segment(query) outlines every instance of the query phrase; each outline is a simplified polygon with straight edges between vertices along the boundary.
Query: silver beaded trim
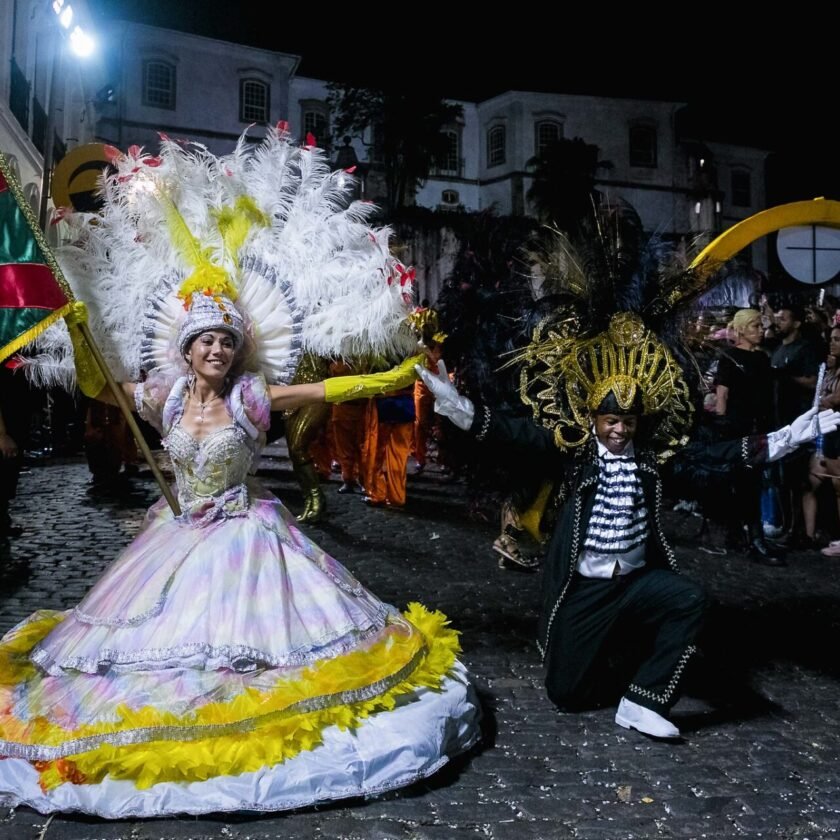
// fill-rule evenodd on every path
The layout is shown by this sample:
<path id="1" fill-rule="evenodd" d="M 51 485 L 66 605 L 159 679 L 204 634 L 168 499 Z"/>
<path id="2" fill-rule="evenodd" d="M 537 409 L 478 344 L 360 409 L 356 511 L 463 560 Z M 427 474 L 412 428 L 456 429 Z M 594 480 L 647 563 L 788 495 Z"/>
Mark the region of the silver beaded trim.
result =
<path id="1" fill-rule="evenodd" d="M 479 431 L 475 436 L 476 441 L 483 441 L 487 434 L 488 433 L 491 420 L 491 412 L 488 406 L 482 404 L 481 409 L 483 413 L 483 420 Z"/>
<path id="2" fill-rule="evenodd" d="M 745 464 L 749 465 L 749 450 L 748 443 L 749 439 L 746 437 L 741 438 L 741 453 L 743 461 Z"/>
<path id="3" fill-rule="evenodd" d="M 265 373 L 268 381 L 272 384 L 290 385 L 303 355 L 303 330 L 304 314 L 297 303 L 293 286 L 287 278 L 281 278 L 276 269 L 254 254 L 250 253 L 242 256 L 240 262 L 240 273 L 253 272 L 260 275 L 281 292 L 289 309 L 290 321 L 288 328 L 291 334 L 288 357 L 282 360 L 273 358 L 276 354 L 272 353 L 270 363 L 264 349 L 260 348 L 259 356 Z"/>
<path id="4" fill-rule="evenodd" d="M 300 714 L 369 700 L 383 693 L 404 680 L 416 669 L 428 652 L 425 642 L 407 664 L 393 674 L 367 686 L 357 689 L 305 699 L 292 704 L 283 709 L 225 724 L 209 724 L 190 726 L 180 725 L 147 727 L 69 740 L 57 746 L 32 745 L 0 740 L 0 752 L 4 757 L 21 758 L 28 760 L 53 760 L 94 750 L 105 743 L 114 746 L 124 746 L 161 740 L 176 741 L 193 741 L 208 738 L 216 738 L 243 732 Z"/>
<path id="5" fill-rule="evenodd" d="M 537 641 L 537 645 L 543 663 L 546 657 L 552 626 L 560 606 L 564 599 L 574 574 L 580 541 L 580 523 L 582 503 L 581 491 L 597 482 L 599 476 L 595 475 L 580 484 L 575 495 L 575 508 L 573 520 L 572 542 L 570 555 L 571 559 L 568 576 L 565 584 L 553 607 L 548 622 L 543 642 Z"/>
<path id="6" fill-rule="evenodd" d="M 132 627 L 143 623 L 150 618 L 159 615 L 163 608 L 167 596 L 176 575 L 177 569 L 169 577 L 164 585 L 159 598 L 149 609 L 129 619 L 102 618 L 82 612 L 80 605 L 73 609 L 73 615 L 80 623 L 97 626 Z"/>
<path id="7" fill-rule="evenodd" d="M 679 573 L 678 563 L 671 547 L 664 535 L 661 522 L 661 514 L 663 490 L 661 478 L 657 470 L 649 464 L 643 463 L 638 464 L 639 470 L 643 470 L 653 475 L 655 480 L 655 496 L 652 519 L 656 534 L 664 551 L 670 567 L 675 572 Z"/>
<path id="8" fill-rule="evenodd" d="M 669 700 L 676 689 L 683 672 L 690 657 L 697 652 L 697 648 L 690 644 L 683 653 L 665 690 L 662 694 L 658 694 L 635 684 L 630 684 L 628 690 L 640 696 L 661 704 L 666 704 Z"/>
<path id="9" fill-rule="evenodd" d="M 31 661 L 44 671 L 53 676 L 62 676 L 69 670 L 92 674 L 101 674 L 105 670 L 115 673 L 129 673 L 190 667 L 189 661 L 197 657 L 202 657 L 205 670 L 218 670 L 225 667 L 234 670 L 253 670 L 252 666 L 236 669 L 235 663 L 253 663 L 274 668 L 306 665 L 316 661 L 340 655 L 356 647 L 365 640 L 381 631 L 391 613 L 391 608 L 382 603 L 367 627 L 356 629 L 349 627 L 280 656 L 273 656 L 264 651 L 245 645 L 226 645 L 216 646 L 199 642 L 167 648 L 155 648 L 130 651 L 102 648 L 96 657 L 70 657 L 57 661 L 39 643 L 30 654 Z"/>

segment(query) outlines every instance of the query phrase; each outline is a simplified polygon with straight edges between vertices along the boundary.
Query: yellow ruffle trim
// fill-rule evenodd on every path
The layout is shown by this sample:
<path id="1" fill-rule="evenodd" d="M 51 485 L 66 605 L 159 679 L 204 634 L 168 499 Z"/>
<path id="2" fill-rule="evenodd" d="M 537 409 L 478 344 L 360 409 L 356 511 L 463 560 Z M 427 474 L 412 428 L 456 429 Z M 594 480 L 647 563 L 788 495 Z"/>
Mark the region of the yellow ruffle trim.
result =
<path id="1" fill-rule="evenodd" d="M 393 624 L 386 638 L 368 647 L 304 668 L 295 679 L 280 680 L 267 692 L 248 689 L 229 702 L 207 704 L 184 718 L 149 708 L 135 710 L 119 706 L 120 722 L 81 727 L 71 733 L 43 719 L 23 723 L 0 710 L 0 734 L 8 740 L 48 745 L 90 735 L 152 727 L 191 726 L 241 723 L 241 730 L 195 740 L 162 740 L 123 746 L 102 745 L 89 752 L 53 761 L 35 762 L 44 791 L 66 782 L 79 784 L 100 782 L 105 776 L 131 780 L 141 789 L 163 781 L 192 782 L 225 775 L 236 775 L 276 764 L 320 745 L 325 727 L 356 728 L 369 715 L 394 708 L 399 697 L 424 687 L 438 691 L 442 677 L 450 670 L 461 647 L 444 614 L 432 612 L 416 602 L 409 604 L 404 617 L 421 633 L 406 633 Z M 32 646 L 63 618 L 62 614 L 47 614 L 25 626 L 0 647 L 0 685 L 9 686 L 34 675 L 36 669 L 25 657 Z M 398 672 L 416 658 L 420 661 L 408 677 L 371 699 L 303 713 L 284 712 L 292 703 L 367 687 Z"/>

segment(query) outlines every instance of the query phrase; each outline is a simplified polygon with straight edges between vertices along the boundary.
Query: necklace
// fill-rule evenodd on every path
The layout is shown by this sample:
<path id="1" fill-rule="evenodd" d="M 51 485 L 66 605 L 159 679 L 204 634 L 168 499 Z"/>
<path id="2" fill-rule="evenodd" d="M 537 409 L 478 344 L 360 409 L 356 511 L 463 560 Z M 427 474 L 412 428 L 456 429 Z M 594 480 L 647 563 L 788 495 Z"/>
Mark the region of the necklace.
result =
<path id="1" fill-rule="evenodd" d="M 221 398 L 224 392 L 223 390 L 208 400 L 203 402 L 199 400 L 197 396 L 193 395 L 195 398 L 199 408 L 198 422 L 202 424 L 205 420 L 205 409 L 215 401 Z"/>

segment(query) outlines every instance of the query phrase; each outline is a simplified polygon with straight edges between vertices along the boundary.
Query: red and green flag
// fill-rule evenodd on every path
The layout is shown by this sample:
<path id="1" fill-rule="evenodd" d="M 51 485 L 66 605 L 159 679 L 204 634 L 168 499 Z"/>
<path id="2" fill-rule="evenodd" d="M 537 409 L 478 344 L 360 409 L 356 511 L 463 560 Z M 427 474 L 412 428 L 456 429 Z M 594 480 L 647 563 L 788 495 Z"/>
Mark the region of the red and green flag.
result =
<path id="1" fill-rule="evenodd" d="M 56 320 L 69 314 L 73 305 L 72 294 L 51 251 L 16 178 L 2 153 L 0 153 L 0 362 L 33 340 Z"/>

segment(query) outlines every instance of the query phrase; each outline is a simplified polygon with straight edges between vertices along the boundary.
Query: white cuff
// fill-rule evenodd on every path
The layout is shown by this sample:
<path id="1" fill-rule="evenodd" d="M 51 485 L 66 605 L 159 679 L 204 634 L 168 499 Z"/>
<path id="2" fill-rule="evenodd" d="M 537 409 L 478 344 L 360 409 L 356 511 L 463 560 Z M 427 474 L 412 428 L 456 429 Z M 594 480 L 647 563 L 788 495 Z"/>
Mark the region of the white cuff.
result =
<path id="1" fill-rule="evenodd" d="M 786 426 L 778 430 L 771 432 L 767 435 L 768 454 L 767 461 L 772 462 L 777 460 L 793 452 L 798 447 L 792 441 L 792 437 L 791 426 Z"/>
<path id="2" fill-rule="evenodd" d="M 472 425 L 474 416 L 474 405 L 467 397 L 459 396 L 456 400 L 450 401 L 437 400 L 435 404 L 435 412 L 447 417 L 453 424 L 464 430 L 469 430 Z"/>

